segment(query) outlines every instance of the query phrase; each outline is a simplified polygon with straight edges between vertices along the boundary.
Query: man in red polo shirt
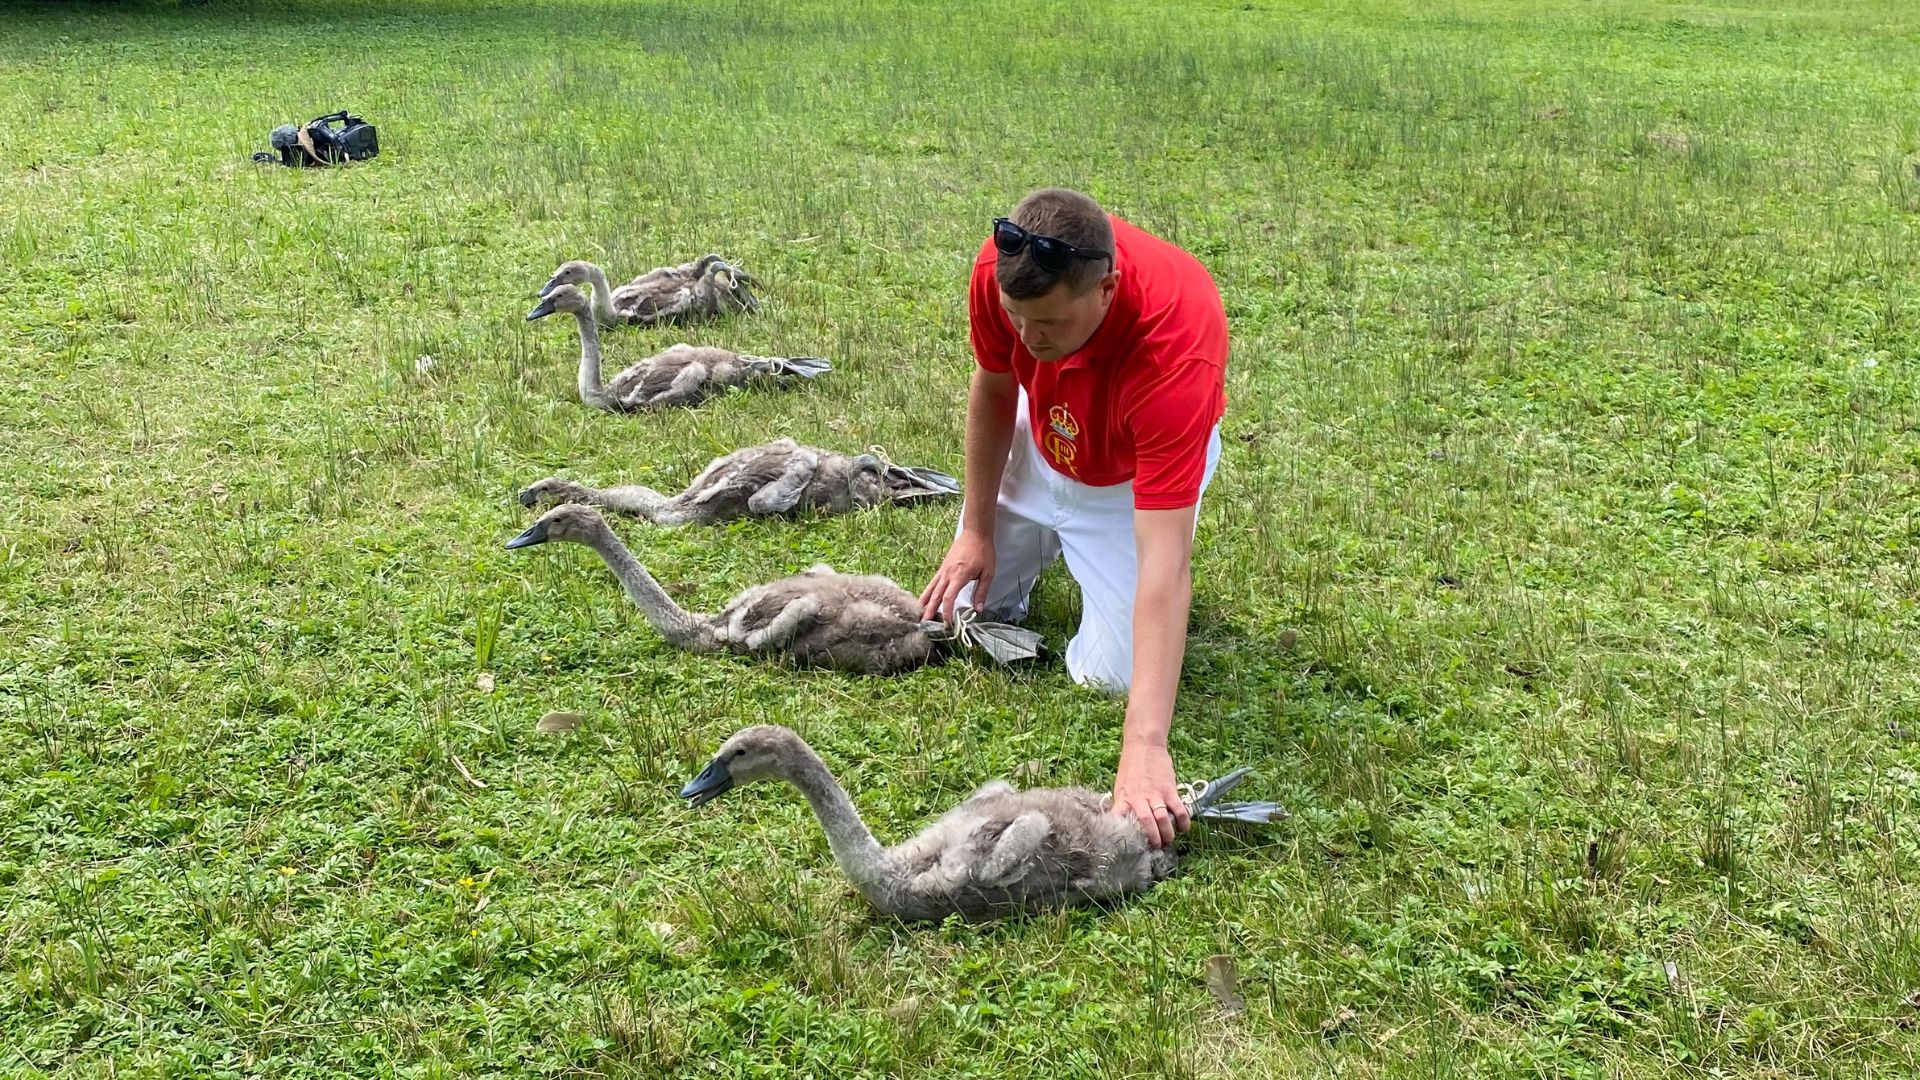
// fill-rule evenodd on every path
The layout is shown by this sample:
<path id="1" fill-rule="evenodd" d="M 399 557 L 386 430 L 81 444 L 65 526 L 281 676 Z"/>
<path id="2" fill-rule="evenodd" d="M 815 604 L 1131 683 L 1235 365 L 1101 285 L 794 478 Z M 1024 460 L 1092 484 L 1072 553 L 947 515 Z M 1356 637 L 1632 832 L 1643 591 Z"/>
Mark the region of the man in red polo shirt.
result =
<path id="1" fill-rule="evenodd" d="M 1190 560 L 1198 503 L 1218 461 L 1228 339 L 1223 303 L 1207 271 L 1187 252 L 1105 213 L 1090 196 L 1060 188 L 1032 192 L 995 229 L 973 266 L 969 299 L 970 334 L 975 357 L 967 415 L 965 497 L 957 538 L 921 598 L 925 618 L 953 620 L 955 607 L 973 607 L 999 622 L 1020 620 L 1039 572 L 1062 555 L 1083 596 L 1083 620 L 1066 653 L 1074 680 L 1129 692 L 1113 810 L 1138 817 L 1157 848 L 1188 828 L 1189 812 L 1179 797 L 1167 740 L 1184 651 L 1191 595 Z"/>

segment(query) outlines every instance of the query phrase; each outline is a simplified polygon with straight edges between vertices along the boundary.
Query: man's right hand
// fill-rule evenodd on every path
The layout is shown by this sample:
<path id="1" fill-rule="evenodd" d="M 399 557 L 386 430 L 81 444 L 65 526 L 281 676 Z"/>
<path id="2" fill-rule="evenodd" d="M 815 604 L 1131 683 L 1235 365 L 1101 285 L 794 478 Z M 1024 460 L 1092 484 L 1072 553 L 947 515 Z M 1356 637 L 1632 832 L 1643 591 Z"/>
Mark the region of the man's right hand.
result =
<path id="1" fill-rule="evenodd" d="M 961 591 L 971 582 L 975 585 L 975 607 L 984 607 L 995 569 L 995 554 L 992 538 L 964 530 L 952 544 L 939 570 L 920 596 L 924 620 L 937 620 L 952 624 L 955 620 L 955 603 Z"/>

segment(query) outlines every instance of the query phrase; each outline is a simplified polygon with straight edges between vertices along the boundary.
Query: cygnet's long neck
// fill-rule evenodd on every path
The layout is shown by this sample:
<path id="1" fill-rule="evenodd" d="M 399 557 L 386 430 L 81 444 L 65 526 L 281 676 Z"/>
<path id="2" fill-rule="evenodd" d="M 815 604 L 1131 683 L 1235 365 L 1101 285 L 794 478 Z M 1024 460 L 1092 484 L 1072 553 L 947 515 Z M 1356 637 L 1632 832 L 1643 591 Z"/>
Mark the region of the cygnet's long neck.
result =
<path id="1" fill-rule="evenodd" d="M 890 858 L 862 820 L 848 795 L 810 746 L 798 742 L 781 763 L 784 777 L 806 797 L 827 836 L 838 866 L 860 893 L 878 909 L 891 912 L 896 871 Z"/>
<path id="2" fill-rule="evenodd" d="M 622 584 L 626 592 L 648 621 L 671 645 L 697 652 L 717 651 L 719 644 L 709 620 L 680 608 L 610 530 L 603 527 L 595 530 L 582 542 L 600 555 Z"/>
<path id="3" fill-rule="evenodd" d="M 605 393 L 602 382 L 601 351 L 597 325 L 592 314 L 580 312 L 575 315 L 581 338 L 581 357 L 577 383 L 578 393 L 583 403 L 605 409 L 612 409 L 612 399 Z"/>
<path id="4" fill-rule="evenodd" d="M 606 489 L 586 489 L 587 502 L 623 513 L 632 514 L 659 525 L 683 525 L 694 519 L 692 515 L 674 504 L 674 500 L 659 492 L 641 485 L 625 485 Z"/>
<path id="5" fill-rule="evenodd" d="M 593 288 L 592 302 L 596 319 L 603 325 L 611 325 L 617 320 L 611 301 L 611 286 L 604 272 L 598 265 L 589 263 L 588 268 L 589 281 Z"/>

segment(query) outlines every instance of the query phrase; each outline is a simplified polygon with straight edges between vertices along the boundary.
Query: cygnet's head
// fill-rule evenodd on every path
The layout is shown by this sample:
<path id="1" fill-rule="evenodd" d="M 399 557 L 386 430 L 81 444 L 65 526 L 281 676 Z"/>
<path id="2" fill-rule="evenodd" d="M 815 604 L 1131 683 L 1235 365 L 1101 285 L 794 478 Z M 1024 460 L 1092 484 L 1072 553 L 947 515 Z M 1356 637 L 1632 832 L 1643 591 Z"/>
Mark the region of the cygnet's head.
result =
<path id="1" fill-rule="evenodd" d="M 551 542 L 587 543 L 593 538 L 607 534 L 610 530 L 601 515 L 591 506 L 570 503 L 558 506 L 548 511 L 524 531 L 506 543 L 506 549 L 515 549 Z"/>
<path id="2" fill-rule="evenodd" d="M 518 497 L 522 507 L 532 508 L 585 501 L 586 490 L 582 485 L 557 477 L 548 477 L 534 483 L 520 493 Z"/>
<path id="3" fill-rule="evenodd" d="M 590 283 L 592 278 L 592 264 L 582 260 L 574 260 L 561 264 L 540 291 L 538 295 L 544 298 L 561 285 L 581 285 Z"/>
<path id="4" fill-rule="evenodd" d="M 591 302 L 587 294 L 576 286 L 567 283 L 553 288 L 545 294 L 544 298 L 525 318 L 530 321 L 558 312 L 578 315 L 591 313 Z"/>
<path id="5" fill-rule="evenodd" d="M 701 806 L 731 789 L 761 780 L 786 778 L 788 767 L 805 753 L 804 743 L 791 729 L 777 725 L 757 725 L 741 729 L 723 744 L 701 773 L 683 787 L 679 795 L 691 806 Z"/>

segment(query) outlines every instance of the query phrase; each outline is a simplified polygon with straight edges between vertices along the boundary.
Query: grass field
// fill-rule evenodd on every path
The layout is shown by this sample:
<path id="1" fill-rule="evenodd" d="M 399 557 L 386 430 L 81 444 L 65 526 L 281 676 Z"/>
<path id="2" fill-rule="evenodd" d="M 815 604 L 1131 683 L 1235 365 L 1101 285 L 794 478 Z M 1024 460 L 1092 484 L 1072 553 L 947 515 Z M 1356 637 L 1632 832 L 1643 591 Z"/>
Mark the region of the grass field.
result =
<path id="1" fill-rule="evenodd" d="M 1908 2 L 1315 3 L 431 2 L 238 5 L 10 7 L 0 31 L 0 448 L 0 1072 L 25 1076 L 1251 1076 L 1900 1077 L 1920 1074 L 1920 520 L 1919 8 Z M 985 778 L 1026 767 L 1045 782 L 1110 783 L 1121 705 L 1075 687 L 1058 663 L 1011 672 L 957 662 L 884 681 L 669 652 L 586 551 L 500 549 L 526 523 L 515 490 L 548 472 L 676 488 L 712 455 L 780 434 L 958 471 L 966 375 L 963 274 L 994 213 L 1045 183 L 1076 185 L 1204 258 L 1225 294 L 1234 334 L 1224 467 L 1201 516 L 1193 642 L 1172 745 L 1183 777 L 1249 764 L 1293 818 L 1268 832 L 1195 831 L 1183 875 L 1119 909 L 921 930 L 875 918 L 843 884 L 801 799 L 762 787 L 690 813 L 672 792 L 736 726 L 791 723 L 818 745 L 884 840 L 901 838 Z M 555 263 L 585 255 L 622 274 L 722 250 L 768 281 L 764 312 L 696 334 L 749 351 L 828 354 L 837 371 L 794 394 L 743 394 L 670 416 L 609 417 L 575 401 L 570 328 L 521 318 Z M 943 554 L 951 506 L 693 532 L 617 527 L 690 606 L 822 559 L 921 586 Z M 350 106 L 380 125 L 383 156 L 347 170 L 289 171 L 248 162 L 274 125 Z M 1074 623 L 1074 590 L 1050 578 L 1036 620 L 1058 650 Z M 1223 1009 L 1203 978 L 1215 954 L 1235 964 L 1245 1008 Z M 687 335 L 631 328 L 608 338 L 617 363 Z M 534 732 L 549 708 L 588 717 L 571 736 Z"/>

